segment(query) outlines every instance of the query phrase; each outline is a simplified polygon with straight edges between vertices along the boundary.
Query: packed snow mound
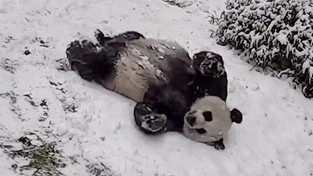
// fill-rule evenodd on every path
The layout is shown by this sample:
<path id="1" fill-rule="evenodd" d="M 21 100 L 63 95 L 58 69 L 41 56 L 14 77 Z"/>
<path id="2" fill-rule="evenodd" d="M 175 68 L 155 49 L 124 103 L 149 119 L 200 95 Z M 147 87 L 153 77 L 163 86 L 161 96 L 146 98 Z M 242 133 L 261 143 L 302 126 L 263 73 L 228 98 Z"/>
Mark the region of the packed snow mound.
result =
<path id="1" fill-rule="evenodd" d="M 218 27 L 209 23 L 209 18 L 201 10 L 191 14 L 190 9 L 177 7 L 160 0 L 100 0 L 74 0 L 52 1 L 47 0 L 23 1 L 1 0 L 0 5 L 0 141 L 0 175 L 5 176 L 22 175 L 43 175 L 49 173 L 70 176 L 87 176 L 98 175 L 145 176 L 149 175 L 168 176 L 238 175 L 243 176 L 260 175 L 275 176 L 279 175 L 288 176 L 300 175 L 308 176 L 313 174 L 313 110 L 313 102 L 303 97 L 300 92 L 289 88 L 288 83 L 250 70 L 251 66 L 243 61 L 230 50 L 215 43 L 214 39 L 210 38 L 209 31 Z M 190 54 L 203 50 L 215 51 L 223 56 L 229 77 L 229 98 L 227 103 L 232 107 L 238 107 L 244 114 L 243 124 L 233 126 L 225 140 L 226 149 L 222 152 L 201 143 L 194 142 L 176 133 L 169 133 L 158 136 L 148 136 L 139 131 L 134 123 L 132 114 L 135 102 L 113 93 L 94 83 L 82 80 L 78 74 L 68 69 L 65 54 L 66 46 L 75 39 L 93 37 L 97 27 L 109 35 L 116 34 L 129 30 L 137 30 L 147 37 L 164 39 L 176 41 L 188 50 Z M 224 1 L 206 0 L 203 4 L 217 10 L 224 5 Z"/>
<path id="2" fill-rule="evenodd" d="M 313 61 L 313 4 L 311 0 L 235 0 L 228 0 L 226 8 L 222 16 L 217 33 L 219 44 L 228 45 L 238 50 L 253 64 L 262 67 L 270 67 L 276 71 L 280 72 L 279 77 L 286 74 L 294 78 L 294 82 L 303 88 L 303 94 L 309 98 L 313 98 L 313 87 L 311 73 L 313 65 L 304 68 L 303 63 L 308 60 Z M 303 68 L 306 71 L 302 72 Z"/>

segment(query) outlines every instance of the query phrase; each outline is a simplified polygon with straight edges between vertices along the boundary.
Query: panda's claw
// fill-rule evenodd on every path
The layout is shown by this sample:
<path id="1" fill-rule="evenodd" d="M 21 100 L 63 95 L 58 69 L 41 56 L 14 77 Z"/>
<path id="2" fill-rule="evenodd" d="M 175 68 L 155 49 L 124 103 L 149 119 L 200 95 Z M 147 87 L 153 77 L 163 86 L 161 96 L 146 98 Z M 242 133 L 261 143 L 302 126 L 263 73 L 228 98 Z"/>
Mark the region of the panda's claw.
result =
<path id="1" fill-rule="evenodd" d="M 214 148 L 218 150 L 224 150 L 225 149 L 225 145 L 222 143 L 220 144 L 214 144 Z"/>
<path id="2" fill-rule="evenodd" d="M 223 138 L 219 140 L 214 142 L 206 143 L 209 145 L 214 147 L 215 149 L 220 150 L 224 150 L 225 148 L 225 146 L 223 142 Z"/>

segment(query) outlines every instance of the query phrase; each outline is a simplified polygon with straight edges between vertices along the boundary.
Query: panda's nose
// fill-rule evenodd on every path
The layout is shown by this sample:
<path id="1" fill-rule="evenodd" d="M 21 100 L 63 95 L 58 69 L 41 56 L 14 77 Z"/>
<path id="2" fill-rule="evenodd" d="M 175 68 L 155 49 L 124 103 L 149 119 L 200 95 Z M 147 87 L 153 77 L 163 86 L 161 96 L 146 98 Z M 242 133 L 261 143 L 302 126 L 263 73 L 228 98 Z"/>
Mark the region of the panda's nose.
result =
<path id="1" fill-rule="evenodd" d="M 187 122 L 191 125 L 189 126 L 193 126 L 195 124 L 196 118 L 193 116 L 189 116 L 186 118 Z"/>

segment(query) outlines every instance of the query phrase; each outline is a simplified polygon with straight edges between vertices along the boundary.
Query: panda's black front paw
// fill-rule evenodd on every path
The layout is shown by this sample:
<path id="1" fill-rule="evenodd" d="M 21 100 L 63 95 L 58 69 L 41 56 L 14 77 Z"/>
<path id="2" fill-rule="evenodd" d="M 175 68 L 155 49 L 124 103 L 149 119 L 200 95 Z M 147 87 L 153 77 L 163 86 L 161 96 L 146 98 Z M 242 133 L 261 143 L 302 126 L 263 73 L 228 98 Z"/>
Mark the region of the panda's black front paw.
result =
<path id="1" fill-rule="evenodd" d="M 167 119 L 167 117 L 163 114 L 154 113 L 146 104 L 142 103 L 137 103 L 134 110 L 134 115 L 136 124 L 140 129 L 146 133 L 152 134 L 159 133 L 163 132 L 165 130 Z"/>
<path id="2" fill-rule="evenodd" d="M 193 55 L 193 66 L 197 71 L 201 73 L 201 75 L 207 77 L 218 78 L 223 75 L 225 74 L 225 70 L 224 63 L 222 56 L 216 53 L 208 51 L 202 51 Z"/>
<path id="3" fill-rule="evenodd" d="M 225 146 L 223 142 L 223 139 L 221 139 L 219 140 L 214 142 L 208 143 L 208 145 L 213 146 L 215 149 L 220 150 L 224 150 L 225 148 Z"/>

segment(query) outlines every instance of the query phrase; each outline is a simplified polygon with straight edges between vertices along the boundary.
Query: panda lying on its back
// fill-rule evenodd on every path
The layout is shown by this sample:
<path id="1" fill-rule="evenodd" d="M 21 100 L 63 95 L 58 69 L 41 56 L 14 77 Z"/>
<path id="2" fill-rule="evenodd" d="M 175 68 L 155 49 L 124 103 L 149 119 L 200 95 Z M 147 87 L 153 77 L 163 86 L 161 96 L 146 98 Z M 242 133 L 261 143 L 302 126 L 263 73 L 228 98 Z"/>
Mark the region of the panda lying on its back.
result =
<path id="1" fill-rule="evenodd" d="M 134 111 L 135 121 L 139 128 L 146 133 L 151 134 L 162 133 L 166 131 L 176 131 L 181 132 L 188 137 L 193 140 L 210 144 L 219 149 L 224 149 L 223 138 L 227 133 L 231 126 L 232 122 L 241 123 L 242 119 L 242 115 L 240 111 L 236 109 L 230 111 L 225 102 L 227 97 L 227 77 L 222 59 L 222 57 L 214 53 L 205 51 L 195 54 L 193 62 L 186 51 L 176 43 L 162 40 L 147 39 L 140 33 L 133 31 L 126 32 L 113 37 L 105 37 L 102 32 L 98 30 L 96 36 L 98 43 L 96 44 L 86 40 L 82 41 L 74 41 L 67 47 L 66 54 L 71 66 L 75 70 L 86 80 L 94 80 L 102 85 L 106 88 L 125 96 L 137 102 Z"/>

